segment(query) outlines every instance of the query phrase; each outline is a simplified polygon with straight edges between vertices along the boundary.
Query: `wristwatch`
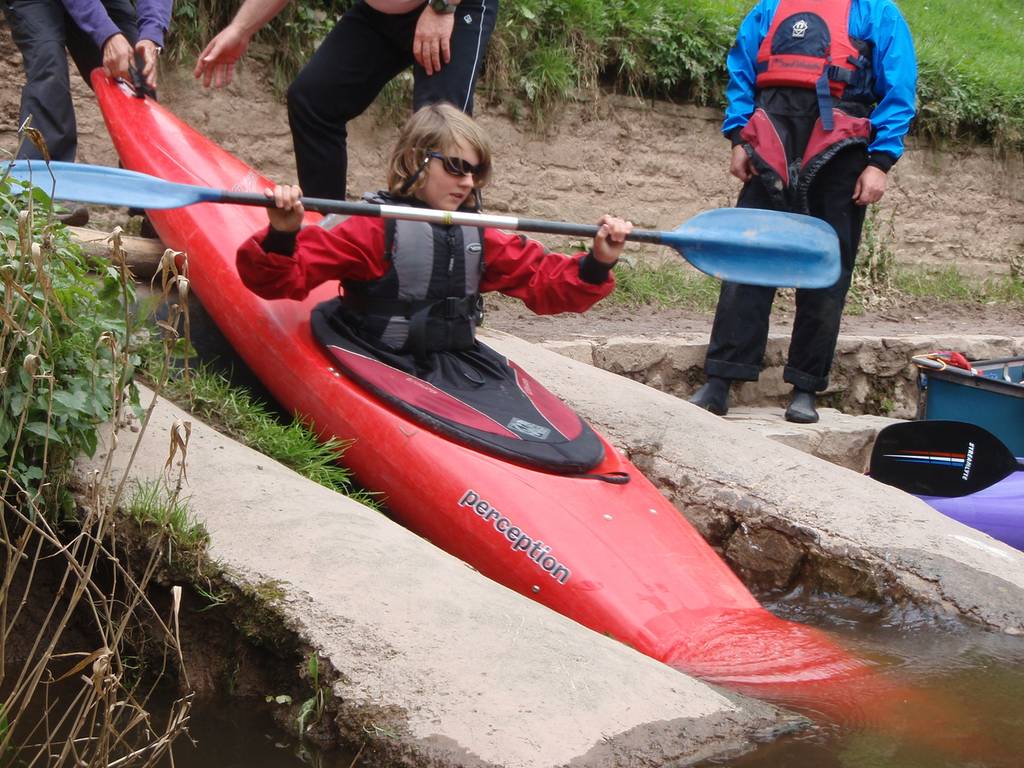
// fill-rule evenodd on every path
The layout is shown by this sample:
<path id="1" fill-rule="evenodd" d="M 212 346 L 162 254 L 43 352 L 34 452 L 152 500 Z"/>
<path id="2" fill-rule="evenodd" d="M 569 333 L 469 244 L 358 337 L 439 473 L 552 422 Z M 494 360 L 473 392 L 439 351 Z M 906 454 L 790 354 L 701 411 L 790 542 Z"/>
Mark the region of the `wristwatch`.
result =
<path id="1" fill-rule="evenodd" d="M 429 5 L 433 11 L 439 14 L 452 14 L 456 11 L 458 3 L 452 3 L 447 0 L 429 0 Z"/>

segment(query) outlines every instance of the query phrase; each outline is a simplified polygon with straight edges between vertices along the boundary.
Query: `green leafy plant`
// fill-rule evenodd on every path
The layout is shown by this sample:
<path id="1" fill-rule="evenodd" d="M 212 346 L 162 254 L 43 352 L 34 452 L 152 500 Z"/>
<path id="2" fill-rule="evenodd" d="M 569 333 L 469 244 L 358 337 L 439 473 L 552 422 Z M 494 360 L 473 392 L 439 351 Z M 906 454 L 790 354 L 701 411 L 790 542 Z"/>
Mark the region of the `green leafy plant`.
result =
<path id="1" fill-rule="evenodd" d="M 4 247 L 0 262 L 0 502 L 3 506 L 1 548 L 8 569 L 0 587 L 0 656 L 0 754 L 5 765 L 137 765 L 158 763 L 188 721 L 189 696 L 174 701 L 164 725 L 155 725 L 146 706 L 151 693 L 141 669 L 143 649 L 156 667 L 175 655 L 184 685 L 188 685 L 178 638 L 179 587 L 173 587 L 170 618 L 157 615 L 147 591 L 161 560 L 165 530 L 156 532 L 144 564 L 122 557 L 114 530 L 123 483 L 110 483 L 109 465 L 98 471 L 80 510 L 74 503 L 67 482 L 74 459 L 97 450 L 101 426 L 114 439 L 139 402 L 131 380 L 138 363 L 136 330 L 130 310 L 134 297 L 128 274 L 119 268 L 119 234 L 112 233 L 114 257 L 109 264 L 87 259 L 70 243 L 44 192 L 0 179 L 0 232 Z M 9 638 L 23 638 L 25 657 L 8 654 Z M 46 712 L 60 711 L 60 718 L 39 717 L 40 704 Z M 84 651 L 73 646 L 86 637 Z"/>
<path id="2" fill-rule="evenodd" d="M 296 720 L 299 735 L 303 736 L 309 726 L 320 721 L 324 713 L 329 690 L 326 686 L 321 685 L 320 679 L 318 654 L 314 651 L 309 657 L 307 663 L 307 674 L 313 689 L 313 694 L 303 702 L 299 709 Z"/>
<path id="3" fill-rule="evenodd" d="M 3 317 L 0 346 L 0 494 L 8 503 L 38 505 L 41 509 L 70 511 L 71 500 L 66 488 L 67 471 L 73 458 L 81 452 L 91 456 L 97 448 L 98 425 L 138 404 L 138 393 L 131 380 L 140 359 L 133 349 L 132 328 L 127 312 L 133 299 L 132 288 L 115 267 L 93 264 L 70 242 L 65 229 L 53 220 L 50 205 L 42 190 L 25 191 L 20 185 L 5 180 L 0 185 L 0 231 L 8 258 L 0 265 L 0 313 Z"/>

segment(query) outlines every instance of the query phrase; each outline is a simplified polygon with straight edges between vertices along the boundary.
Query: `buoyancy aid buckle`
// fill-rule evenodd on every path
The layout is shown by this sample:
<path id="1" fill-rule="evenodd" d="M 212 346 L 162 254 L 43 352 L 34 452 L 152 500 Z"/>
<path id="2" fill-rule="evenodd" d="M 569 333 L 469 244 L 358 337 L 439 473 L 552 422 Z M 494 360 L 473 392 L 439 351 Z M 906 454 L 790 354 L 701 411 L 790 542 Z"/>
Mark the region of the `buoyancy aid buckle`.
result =
<path id="1" fill-rule="evenodd" d="M 475 301 L 476 295 L 471 296 L 459 297 L 447 297 L 440 302 L 442 306 L 442 316 L 446 319 L 451 319 L 467 317 L 471 317 L 475 309 Z"/>
<path id="2" fill-rule="evenodd" d="M 829 80 L 846 84 L 852 83 L 854 76 L 854 71 L 834 65 L 828 65 L 825 69 L 824 73 Z M 856 61 L 853 57 L 849 57 L 850 63 L 856 65 Z"/>
<path id="3" fill-rule="evenodd" d="M 833 101 L 828 73 L 831 66 L 826 66 L 821 75 L 816 82 L 815 87 L 822 126 L 825 131 L 832 131 L 834 127 L 834 123 L 832 117 Z"/>

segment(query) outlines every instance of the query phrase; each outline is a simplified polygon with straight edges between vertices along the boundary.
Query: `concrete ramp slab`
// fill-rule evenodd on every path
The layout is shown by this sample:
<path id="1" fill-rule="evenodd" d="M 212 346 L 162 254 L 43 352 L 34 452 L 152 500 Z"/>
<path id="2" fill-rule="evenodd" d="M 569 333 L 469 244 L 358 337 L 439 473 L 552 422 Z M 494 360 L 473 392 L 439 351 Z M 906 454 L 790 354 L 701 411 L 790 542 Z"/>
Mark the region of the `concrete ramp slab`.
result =
<path id="1" fill-rule="evenodd" d="M 210 554 L 238 584 L 258 585 L 272 580 L 284 595 L 275 605 L 283 620 L 342 675 L 334 687 L 339 719 L 358 732 L 358 724 L 380 724 L 382 736 L 371 736 L 372 728 L 361 728 L 370 744 L 363 758 L 379 764 L 540 767 L 687 764 L 749 748 L 753 741 L 795 720 L 768 705 L 722 693 L 593 632 L 493 582 L 374 511 L 304 479 L 262 455 L 228 439 L 167 402 L 159 401 L 129 473 L 136 478 L 154 479 L 164 473 L 170 432 L 177 420 L 191 421 L 187 489 L 190 505 L 211 536 Z M 134 445 L 124 432 L 112 458 L 114 479 L 123 473 Z M 77 470 L 85 479 L 107 459 L 102 449 L 94 460 L 81 463 Z"/>
<path id="2" fill-rule="evenodd" d="M 781 541 L 783 580 L 768 586 L 786 586 L 785 579 L 812 568 L 827 587 L 855 594 L 903 598 L 944 611 L 950 611 L 1007 633 L 1024 633 L 1024 554 L 938 513 L 918 499 L 851 471 L 771 440 L 739 424 L 715 416 L 669 394 L 505 334 L 488 331 L 484 341 L 517 362 L 576 409 L 627 454 L 734 563 L 743 563 L 743 552 L 760 551 Z"/>

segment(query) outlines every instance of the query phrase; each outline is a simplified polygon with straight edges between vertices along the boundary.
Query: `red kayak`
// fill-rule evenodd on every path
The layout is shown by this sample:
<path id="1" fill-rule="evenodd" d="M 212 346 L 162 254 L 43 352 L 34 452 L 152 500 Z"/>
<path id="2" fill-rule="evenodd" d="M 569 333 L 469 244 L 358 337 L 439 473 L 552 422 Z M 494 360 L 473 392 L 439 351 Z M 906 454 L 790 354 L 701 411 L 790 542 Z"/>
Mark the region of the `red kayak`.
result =
<path id="1" fill-rule="evenodd" d="M 230 343 L 284 407 L 310 420 L 322 436 L 355 441 L 344 457 L 364 487 L 383 493 L 389 512 L 404 525 L 501 584 L 659 660 L 712 681 L 764 694 L 816 698 L 813 689 L 838 688 L 870 669 L 821 631 L 779 619 L 765 610 L 681 514 L 630 462 L 600 436 L 595 436 L 602 459 L 586 472 L 549 471 L 454 439 L 426 425 L 399 402 L 372 393 L 340 370 L 337 350 L 329 351 L 313 337 L 310 318 L 315 306 L 338 295 L 338 284 L 324 285 L 305 301 L 265 301 L 244 288 L 234 267 L 237 246 L 268 222 L 263 209 L 206 203 L 148 213 L 164 244 L 187 253 L 191 286 Z M 93 81 L 107 126 L 124 167 L 175 182 L 242 191 L 260 191 L 271 182 L 147 98 L 136 98 L 125 85 L 113 83 L 96 72 Z M 519 382 L 544 409 L 566 408 L 524 373 Z"/>

